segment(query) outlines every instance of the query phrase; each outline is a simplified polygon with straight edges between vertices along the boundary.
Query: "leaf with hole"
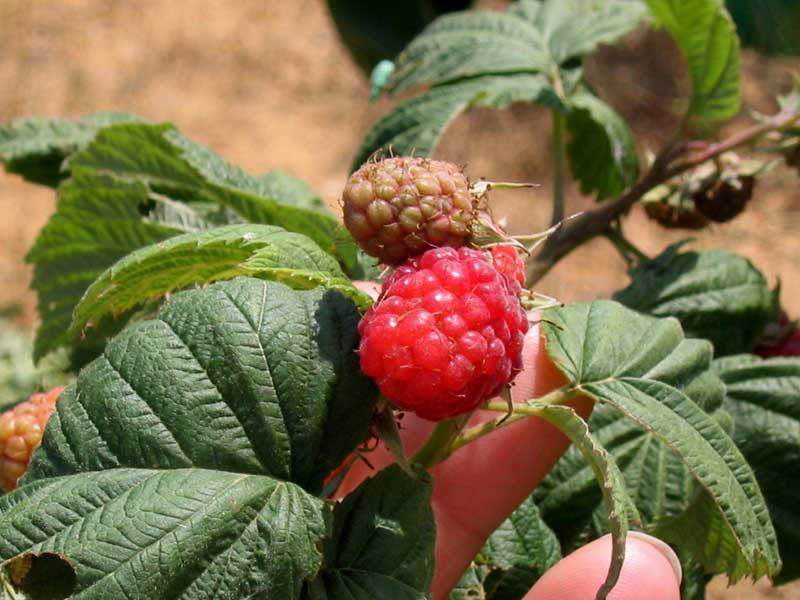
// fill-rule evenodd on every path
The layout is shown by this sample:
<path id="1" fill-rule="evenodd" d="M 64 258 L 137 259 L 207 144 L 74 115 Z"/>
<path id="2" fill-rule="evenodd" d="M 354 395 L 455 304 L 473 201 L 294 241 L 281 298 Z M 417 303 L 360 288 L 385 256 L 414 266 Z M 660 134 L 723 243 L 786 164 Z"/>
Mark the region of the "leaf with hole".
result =
<path id="1" fill-rule="evenodd" d="M 135 598 L 235 600 L 258 593 L 260 597 L 298 598 L 304 581 L 313 577 L 321 565 L 321 554 L 317 548 L 326 533 L 322 502 L 295 484 L 267 476 L 194 468 L 172 469 L 120 468 L 39 480 L 0 498 L 0 559 L 4 562 L 29 554 L 53 553 L 66 560 L 76 573 L 76 597 L 91 599 L 119 597 Z M 58 572 L 52 568 L 41 575 L 55 577 Z M 93 532 L 91 538 L 80 532 Z"/>

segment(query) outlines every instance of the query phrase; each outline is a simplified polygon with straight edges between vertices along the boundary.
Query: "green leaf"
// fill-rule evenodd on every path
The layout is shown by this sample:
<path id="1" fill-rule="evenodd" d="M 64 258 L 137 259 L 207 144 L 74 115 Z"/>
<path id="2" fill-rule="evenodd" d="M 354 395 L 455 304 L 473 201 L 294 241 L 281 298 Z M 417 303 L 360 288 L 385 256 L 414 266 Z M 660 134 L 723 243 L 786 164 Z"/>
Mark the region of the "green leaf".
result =
<path id="1" fill-rule="evenodd" d="M 461 112 L 472 106 L 503 108 L 515 102 L 535 102 L 563 112 L 568 111 L 562 96 L 571 92 L 567 85 L 579 69 L 567 68 L 567 63 L 624 34 L 641 22 L 646 14 L 644 6 L 636 0 L 548 0 L 542 3 L 524 2 L 516 4 L 506 13 L 483 11 L 460 12 L 442 16 L 429 25 L 399 56 L 387 89 L 396 92 L 421 84 L 433 84 L 431 90 L 402 104 L 378 122 L 368 134 L 352 165 L 354 170 L 377 151 L 390 149 L 397 154 L 430 155 L 448 123 Z M 609 145 L 609 170 L 624 170 L 615 176 L 605 173 L 597 174 L 584 163 L 579 165 L 580 173 L 592 173 L 601 180 L 592 182 L 603 194 L 631 178 L 631 157 L 618 154 L 626 143 L 624 126 L 610 109 L 601 110 L 579 99 L 577 109 L 586 110 L 600 126 L 602 141 L 596 142 L 597 132 L 592 135 L 592 145 Z M 586 130 L 586 123 L 576 121 L 573 134 Z"/>
<path id="2" fill-rule="evenodd" d="M 38 309 L 41 323 L 36 335 L 34 354 L 36 360 L 69 342 L 68 331 L 74 309 L 90 284 L 107 268 L 134 250 L 166 239 L 183 232 L 179 228 L 149 221 L 144 215 L 148 201 L 148 189 L 137 181 L 122 181 L 103 174 L 86 173 L 81 170 L 60 186 L 57 210 L 39 234 L 26 260 L 34 265 L 33 286 L 38 296 Z"/>
<path id="3" fill-rule="evenodd" d="M 89 144 L 99 129 L 113 123 L 137 122 L 141 119 L 135 115 L 120 113 L 96 113 L 87 115 L 77 120 L 45 118 L 24 118 L 15 120 L 0 126 L 0 159 L 3 163 L 7 172 L 18 174 L 31 182 L 54 187 L 68 175 L 62 167 L 65 159 L 73 153 Z"/>
<path id="4" fill-rule="evenodd" d="M 750 351 L 767 323 L 772 319 L 774 311 L 772 293 L 764 276 L 746 258 L 724 251 L 679 252 L 681 244 L 676 244 L 654 259 L 641 264 L 631 271 L 632 284 L 614 295 L 615 299 L 628 307 L 659 317 L 674 316 L 680 321 L 688 336 L 706 338 L 713 342 L 717 356 Z"/>
<path id="5" fill-rule="evenodd" d="M 244 275 L 279 281 L 297 289 L 309 289 L 319 286 L 337 289 L 368 308 L 372 300 L 354 287 L 341 271 L 337 262 L 307 237 L 268 225 L 229 225 L 207 231 L 185 234 L 134 251 L 108 269 L 89 287 L 74 312 L 70 333 L 74 337 L 80 336 L 85 330 L 109 315 L 124 312 L 165 294 L 194 285 L 200 285 Z"/>
<path id="6" fill-rule="evenodd" d="M 542 519 L 537 506 L 530 497 L 519 505 L 515 510 L 489 537 L 481 553 L 492 566 L 507 569 L 522 567 L 533 569 L 542 574 L 562 558 L 560 544 L 553 532 Z"/>
<path id="7" fill-rule="evenodd" d="M 370 600 L 376 598 L 422 600 L 428 598 L 434 566 L 435 523 L 430 501 L 432 489 L 431 482 L 409 477 L 396 464 L 367 480 L 335 507 L 333 514 L 333 524 L 324 548 L 325 564 L 312 588 L 311 598 Z"/>
<path id="8" fill-rule="evenodd" d="M 539 574 L 531 570 L 519 568 L 514 568 L 506 570 L 494 570 L 487 574 L 483 582 L 483 586 L 487 600 L 519 600 L 523 598 L 539 578 Z"/>
<path id="9" fill-rule="evenodd" d="M 275 477 L 294 482 L 315 493 L 321 489 L 323 480 L 366 436 L 377 396 L 373 383 L 360 372 L 357 353 L 359 313 L 352 302 L 333 290 L 294 291 L 279 283 L 239 277 L 201 289 L 177 293 L 165 303 L 154 319 L 133 324 L 108 343 L 103 354 L 81 371 L 75 384 L 63 393 L 24 481 L 28 482 L 52 476 L 123 467 L 174 469 L 196 467 Z"/>
<path id="10" fill-rule="evenodd" d="M 644 529 L 656 533 L 662 524 L 688 510 L 697 486 L 687 467 L 671 449 L 646 429 L 637 425 L 608 404 L 594 407 L 589 425 L 598 442 L 610 452 L 622 471 L 628 491 L 639 511 Z M 572 550 L 609 532 L 601 496 L 595 484 L 594 475 L 576 448 L 570 448 L 535 491 L 533 497 L 540 503 L 548 524 L 554 529 L 567 550 Z M 704 410 L 713 414 L 718 421 L 724 393 L 721 381 L 708 369 L 711 358 L 711 350 L 707 343 L 697 340 L 684 340 L 683 349 L 675 354 L 690 357 L 696 353 L 696 359 L 673 362 L 671 367 L 657 375 L 658 380 L 680 389 Z M 684 540 L 677 540 L 676 545 L 681 548 Z"/>
<path id="11" fill-rule="evenodd" d="M 711 122 L 731 118 L 739 112 L 741 97 L 740 48 L 735 26 L 722 0 L 646 0 L 658 24 L 663 25 L 677 43 L 687 64 L 693 91 L 687 113 L 703 122 Z"/>
<path id="12" fill-rule="evenodd" d="M 487 11 L 466 11 L 449 14 L 439 17 L 408 45 L 395 61 L 396 68 L 387 85 L 389 91 L 398 92 L 420 84 L 437 84 L 462 78 L 490 74 L 547 71 L 549 58 L 543 45 L 540 33 L 533 25 L 514 15 Z"/>
<path id="13" fill-rule="evenodd" d="M 504 108 L 516 102 L 536 102 L 557 108 L 562 104 L 545 76 L 536 74 L 517 74 L 504 76 L 485 76 L 448 85 L 435 87 L 421 95 L 401 104 L 377 123 L 367 135 L 351 166 L 354 171 L 377 151 L 390 151 L 397 155 L 413 154 L 419 156 L 431 155 L 445 128 L 458 114 L 473 106 Z"/>
<path id="14" fill-rule="evenodd" d="M 752 355 L 739 355 L 716 360 L 713 366 L 725 383 L 727 392 L 725 406 L 734 418 L 733 439 L 753 469 L 766 499 L 775 529 L 784 566 L 776 581 L 786 582 L 800 577 L 800 520 L 797 515 L 800 504 L 800 492 L 797 485 L 786 483 L 800 481 L 800 358 L 776 358 L 764 360 Z"/>
<path id="15" fill-rule="evenodd" d="M 63 557 L 76 572 L 79 598 L 94 599 L 115 598 L 204 599 L 237 600 L 255 594 L 262 598 L 298 598 L 304 581 L 314 576 L 322 563 L 318 547 L 326 533 L 321 501 L 291 483 L 264 476 L 192 468 L 169 470 L 122 468 L 37 481 L 0 498 L 0 561 L 9 561 L 20 556 L 50 552 Z"/>
<path id="16" fill-rule="evenodd" d="M 260 194 L 266 197 L 279 199 L 282 203 L 323 212 L 331 212 L 322 200 L 310 187 L 307 183 L 278 168 L 267 173 L 260 178 Z"/>
<path id="17" fill-rule="evenodd" d="M 614 460 L 589 431 L 588 424 L 568 406 L 555 406 L 529 400 L 528 405 L 537 410 L 537 416 L 548 421 L 560 429 L 578 449 L 592 470 L 600 486 L 612 537 L 612 558 L 607 577 L 597 594 L 597 600 L 604 599 L 617 583 L 625 557 L 625 542 L 629 523 L 638 523 L 639 517 L 637 510 L 627 492 L 624 479 Z"/>
<path id="18" fill-rule="evenodd" d="M 27 398 L 34 393 L 70 383 L 69 375 L 63 373 L 66 361 L 64 355 L 53 355 L 52 359 L 37 366 L 32 359 L 33 339 L 28 335 L 0 316 L 0 409 L 4 409 Z"/>
<path id="19" fill-rule="evenodd" d="M 562 557 L 560 543 L 555 534 L 542 519 L 537 506 L 529 497 L 491 534 L 476 560 L 467 570 L 459 583 L 449 596 L 449 600 L 468 600 L 476 598 L 484 598 L 492 600 L 517 600 L 524 596 L 541 575 L 557 563 Z"/>
<path id="20" fill-rule="evenodd" d="M 570 108 L 567 118 L 567 124 L 571 137 L 567 149 L 573 175 L 581 184 L 581 191 L 585 194 L 596 193 L 598 200 L 617 195 L 622 192 L 638 179 L 638 163 L 632 134 L 626 122 L 607 104 L 595 96 L 587 92 L 579 92 L 568 97 L 567 102 Z"/>
<path id="21" fill-rule="evenodd" d="M 395 61 L 396 69 L 387 87 L 391 91 L 398 92 L 420 84 L 439 84 L 473 76 L 528 73 L 542 73 L 549 75 L 570 60 L 591 53 L 599 44 L 611 42 L 633 29 L 645 18 L 646 10 L 640 2 L 633 0 L 547 0 L 543 2 L 521 2 L 512 6 L 507 13 L 484 11 L 459 12 L 439 17 L 408 45 Z"/>
<path id="22" fill-rule="evenodd" d="M 478 600 L 486 597 L 483 585 L 483 580 L 486 574 L 486 568 L 474 563 L 468 567 L 464 574 L 448 596 L 448 600 Z"/>
<path id="23" fill-rule="evenodd" d="M 548 353 L 570 382 L 564 392 L 586 395 L 615 408 L 669 446 L 681 459 L 713 503 L 711 512 L 719 525 L 715 555 L 706 555 L 706 568 L 714 572 L 725 571 L 733 582 L 746 575 L 756 578 L 777 572 L 780 566 L 775 535 L 764 500 L 752 470 L 721 425 L 679 389 L 658 379 L 661 373 L 692 372 L 701 358 L 695 345 L 686 347 L 679 323 L 673 319 L 657 319 L 638 314 L 612 301 L 599 301 L 548 310 L 543 325 Z M 693 548 L 699 553 L 705 548 Z"/>
<path id="24" fill-rule="evenodd" d="M 38 291 L 41 327 L 37 334 L 35 353 L 37 358 L 69 342 L 68 329 L 74 309 L 87 288 L 101 273 L 131 252 L 185 232 L 200 231 L 222 224 L 247 221 L 277 225 L 296 233 L 306 234 L 328 253 L 336 257 L 350 276 L 364 275 L 364 263 L 343 227 L 322 209 L 309 190 L 285 174 L 275 173 L 259 180 L 228 164 L 208 149 L 186 140 L 169 125 L 123 124 L 104 128 L 84 150 L 73 155 L 68 164 L 73 177 L 60 185 L 58 209 L 40 234 L 27 260 L 34 264 L 34 288 Z M 104 337 L 117 332 L 129 317 L 123 314 L 120 319 L 95 339 L 84 339 L 80 348 L 101 349 Z M 260 194 L 284 194 L 287 202 Z"/>
<path id="25" fill-rule="evenodd" d="M 514 14 L 532 23 L 540 34 L 540 38 L 553 64 L 560 65 L 570 60 L 590 54 L 601 44 L 611 43 L 631 31 L 646 19 L 647 11 L 644 5 L 638 0 L 520 0 L 509 9 L 509 14 Z"/>
<path id="26" fill-rule="evenodd" d="M 209 203 L 229 208 L 249 222 L 273 225 L 310 237 L 327 252 L 337 257 L 347 269 L 355 268 L 356 247 L 344 228 L 327 211 L 309 207 L 308 198 L 298 203 L 297 189 L 289 190 L 286 201 L 267 195 L 276 192 L 275 178 L 258 179 L 231 165 L 210 150 L 183 137 L 170 125 L 127 124 L 109 127 L 102 130 L 88 147 L 70 159 L 69 164 L 72 170 L 84 169 L 112 174 L 116 178 L 136 181 L 148 189 L 174 200 Z"/>
<path id="27" fill-rule="evenodd" d="M 678 552 L 677 554 L 681 564 L 682 576 L 680 588 L 680 596 L 681 600 L 706 600 L 706 588 L 712 577 L 704 572 L 702 568 L 688 553 L 682 552 Z"/>
<path id="28" fill-rule="evenodd" d="M 370 5 L 369 10 L 364 10 L 365 6 L 361 0 L 327 0 L 328 9 L 341 39 L 356 62 L 367 76 L 380 61 L 394 58 L 425 25 L 440 14 L 466 8 L 471 4 L 473 0 L 417 0 L 412 3 L 381 2 Z"/>

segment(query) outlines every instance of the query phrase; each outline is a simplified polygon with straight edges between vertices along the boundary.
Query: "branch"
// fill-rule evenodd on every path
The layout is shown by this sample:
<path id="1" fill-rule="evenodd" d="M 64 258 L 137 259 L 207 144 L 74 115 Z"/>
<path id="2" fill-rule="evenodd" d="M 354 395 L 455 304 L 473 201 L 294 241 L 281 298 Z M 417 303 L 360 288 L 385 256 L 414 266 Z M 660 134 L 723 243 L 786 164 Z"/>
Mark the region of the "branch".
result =
<path id="1" fill-rule="evenodd" d="M 687 144 L 669 143 L 659 154 L 650 169 L 636 184 L 615 200 L 607 202 L 567 220 L 547 239 L 538 255 L 526 264 L 526 275 L 529 286 L 535 284 L 560 260 L 577 247 L 596 236 L 606 233 L 613 222 L 625 213 L 650 190 L 676 176 L 737 147 L 750 143 L 771 132 L 781 130 L 800 122 L 800 111 L 782 111 L 763 122 L 736 133 L 722 142 L 710 145 L 701 152 L 678 162 L 673 162 L 690 148 Z"/>
<path id="2" fill-rule="evenodd" d="M 771 132 L 788 128 L 800 121 L 800 112 L 790 111 L 782 111 L 760 123 L 738 132 L 721 142 L 709 145 L 704 151 L 688 158 L 670 169 L 670 177 L 696 167 L 705 162 L 719 155 L 751 142 Z"/>

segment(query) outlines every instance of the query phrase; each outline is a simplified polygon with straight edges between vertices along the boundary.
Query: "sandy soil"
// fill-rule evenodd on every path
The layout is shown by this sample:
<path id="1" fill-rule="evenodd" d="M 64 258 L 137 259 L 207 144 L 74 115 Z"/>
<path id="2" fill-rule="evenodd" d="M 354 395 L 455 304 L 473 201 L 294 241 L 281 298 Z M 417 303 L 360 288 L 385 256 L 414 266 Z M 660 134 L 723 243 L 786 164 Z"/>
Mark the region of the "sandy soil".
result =
<path id="1" fill-rule="evenodd" d="M 97 110 L 131 111 L 153 120 L 173 122 L 190 137 L 213 147 L 231 161 L 257 174 L 279 166 L 308 181 L 333 206 L 346 177 L 351 157 L 371 123 L 391 106 L 391 102 L 367 103 L 368 85 L 341 46 L 321 0 L 210 2 L 196 0 L 168 3 L 149 0 L 122 3 L 108 0 L 2 0 L 0 12 L 0 122 L 24 115 L 75 116 Z M 458 120 L 446 135 L 436 154 L 468 165 L 472 177 L 541 182 L 535 193 L 500 193 L 494 201 L 495 214 L 509 217 L 512 232 L 534 231 L 544 226 L 549 214 L 549 120 L 540 108 L 519 106 L 503 112 L 477 110 Z M 679 62 L 660 36 L 634 34 L 622 48 L 606 48 L 590 61 L 586 72 L 601 94 L 633 123 L 641 152 L 656 149 L 673 126 Z M 746 253 L 774 284 L 781 277 L 786 307 L 800 317 L 800 180 L 794 173 L 779 167 L 760 188 L 749 212 L 732 224 L 695 234 L 697 248 L 719 247 Z M 35 323 L 34 295 L 28 290 L 30 271 L 21 260 L 54 207 L 54 193 L 0 173 L 0 306 L 18 302 L 24 307 L 18 323 L 29 328 Z M 626 283 L 625 266 L 605 241 L 596 240 L 572 254 L 542 282 L 541 291 L 568 301 L 606 296 Z M 767 112 L 775 110 L 771 100 L 787 83 L 791 69 L 800 70 L 800 60 L 766 60 L 750 53 L 745 56 L 745 106 Z M 643 250 L 653 254 L 685 234 L 664 232 L 635 209 L 626 229 Z M 786 598 L 800 593 L 745 586 L 725 594 L 719 581 L 708 594 L 711 599 Z M 592 204 L 571 188 L 568 205 L 573 212 Z"/>

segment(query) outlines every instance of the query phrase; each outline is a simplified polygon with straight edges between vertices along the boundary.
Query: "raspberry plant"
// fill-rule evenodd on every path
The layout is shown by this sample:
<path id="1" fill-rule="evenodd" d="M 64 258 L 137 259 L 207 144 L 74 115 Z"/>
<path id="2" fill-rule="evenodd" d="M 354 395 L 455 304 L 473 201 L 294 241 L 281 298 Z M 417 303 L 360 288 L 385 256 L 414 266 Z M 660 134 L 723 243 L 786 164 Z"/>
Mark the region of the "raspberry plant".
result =
<path id="1" fill-rule="evenodd" d="M 505 12 L 462 11 L 435 19 L 399 56 L 385 86 L 390 93 L 430 86 L 394 109 L 368 133 L 343 190 L 344 224 L 305 184 L 280 171 L 251 176 L 173 128 L 124 114 L 95 114 L 76 120 L 22 118 L 0 128 L 0 156 L 7 171 L 55 189 L 59 204 L 30 252 L 41 321 L 32 352 L 36 361 L 66 351 L 75 380 L 62 394 L 18 489 L 0 498 L 0 579 L 11 598 L 430 598 L 436 536 L 428 470 L 477 439 L 535 416 L 561 429 L 574 444 L 546 479 L 488 539 L 450 597 L 517 598 L 564 553 L 606 532 L 612 533 L 613 559 L 597 598 L 606 598 L 620 574 L 628 528 L 644 528 L 674 545 L 684 562 L 684 598 L 700 598 L 710 574 L 789 581 L 800 576 L 797 486 L 785 485 L 800 476 L 800 358 L 760 358 L 751 352 L 775 340 L 779 295 L 747 258 L 721 251 L 696 252 L 674 244 L 656 258 L 646 257 L 624 237 L 622 220 L 639 203 L 670 226 L 731 220 L 745 207 L 765 169 L 745 169 L 728 153 L 747 145 L 779 153 L 794 165 L 800 119 L 800 89 L 781 97 L 778 111 L 722 140 L 713 140 L 714 126 L 740 111 L 739 39 L 721 0 L 518 0 Z M 469 106 L 505 107 L 515 102 L 534 102 L 551 111 L 554 194 L 549 235 L 499 241 L 470 233 L 475 204 L 464 176 L 430 156 L 445 125 Z M 691 88 L 681 126 L 651 161 L 641 165 L 629 127 L 585 80 L 580 61 L 597 47 L 649 23 L 665 27 L 685 59 Z M 629 262 L 631 283 L 612 299 L 545 308 L 539 319 L 548 358 L 564 376 L 564 385 L 546 394 L 510 405 L 501 397 L 520 366 L 521 337 L 528 327 L 521 306 L 533 307 L 530 288 L 572 250 L 595 236 L 606 236 Z M 374 434 L 393 449 L 399 464 L 380 471 L 339 502 L 331 500 L 335 479 Z M 409 460 L 397 438 L 398 409 L 440 421 L 423 447 Z M 564 185 L 568 169 L 598 206 L 565 220 Z M 596 403 L 589 420 L 568 406 L 578 396 Z M 383 293 L 375 302 L 357 280 L 382 281 Z M 496 415 L 476 426 L 467 420 L 477 406 Z M 390 149 L 396 156 L 380 163 L 372 154 Z M 404 243 L 413 231 L 424 243 Z M 415 377 L 402 385 L 409 365 Z"/>

